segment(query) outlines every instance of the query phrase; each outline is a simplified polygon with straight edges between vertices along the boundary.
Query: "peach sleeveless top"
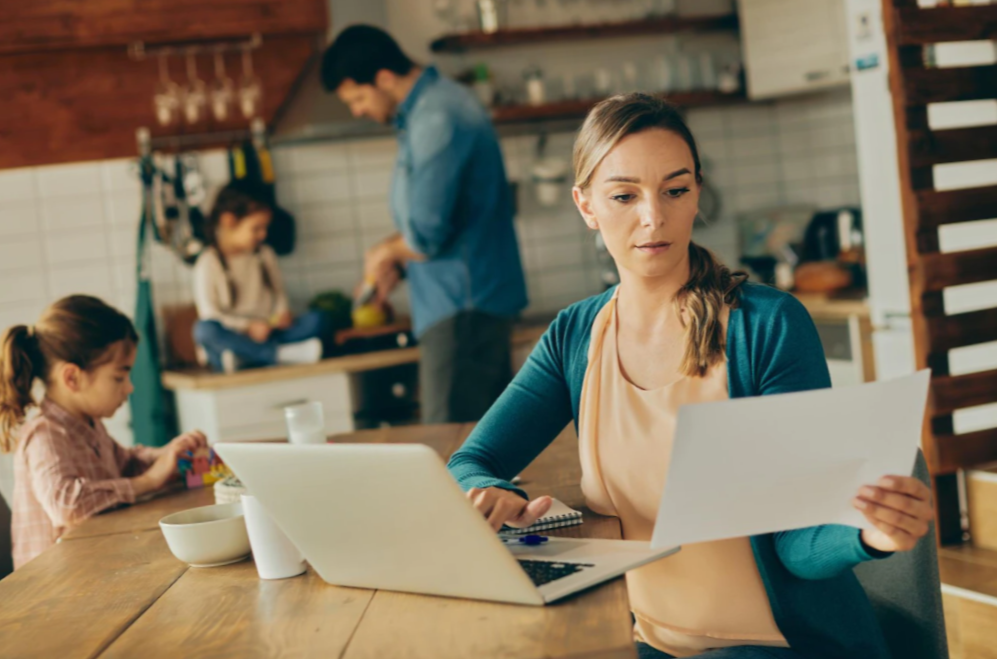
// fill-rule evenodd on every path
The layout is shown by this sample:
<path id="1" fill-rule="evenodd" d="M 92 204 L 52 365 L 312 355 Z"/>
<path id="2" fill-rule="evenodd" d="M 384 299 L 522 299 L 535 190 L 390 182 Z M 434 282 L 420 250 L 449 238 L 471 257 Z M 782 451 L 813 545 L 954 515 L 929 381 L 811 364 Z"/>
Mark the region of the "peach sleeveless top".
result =
<path id="1" fill-rule="evenodd" d="M 599 313 L 593 326 L 587 371 L 582 393 L 579 429 L 583 490 L 589 507 L 598 513 L 620 517 L 624 539 L 647 541 L 651 538 L 667 474 L 678 410 L 684 404 L 728 399 L 726 362 L 716 365 L 704 378 L 684 377 L 669 385 L 646 391 L 628 381 L 621 370 L 617 344 L 616 296 Z M 631 609 L 635 615 L 635 639 L 678 657 L 688 657 L 710 649 L 742 645 L 789 646 L 777 626 L 747 537 L 688 545 L 676 554 L 626 574 Z"/>

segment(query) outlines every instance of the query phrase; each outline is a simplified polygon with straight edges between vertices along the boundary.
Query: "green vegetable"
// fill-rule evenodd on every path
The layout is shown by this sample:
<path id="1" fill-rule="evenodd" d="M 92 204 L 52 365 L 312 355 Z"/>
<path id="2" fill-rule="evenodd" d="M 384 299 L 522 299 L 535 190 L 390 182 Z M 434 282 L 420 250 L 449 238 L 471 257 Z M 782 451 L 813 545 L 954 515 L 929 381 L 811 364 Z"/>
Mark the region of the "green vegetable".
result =
<path id="1" fill-rule="evenodd" d="M 331 333 L 352 327 L 352 299 L 340 291 L 335 290 L 321 293 L 315 296 L 309 304 L 309 309 L 320 311 L 326 314 L 329 319 Z"/>

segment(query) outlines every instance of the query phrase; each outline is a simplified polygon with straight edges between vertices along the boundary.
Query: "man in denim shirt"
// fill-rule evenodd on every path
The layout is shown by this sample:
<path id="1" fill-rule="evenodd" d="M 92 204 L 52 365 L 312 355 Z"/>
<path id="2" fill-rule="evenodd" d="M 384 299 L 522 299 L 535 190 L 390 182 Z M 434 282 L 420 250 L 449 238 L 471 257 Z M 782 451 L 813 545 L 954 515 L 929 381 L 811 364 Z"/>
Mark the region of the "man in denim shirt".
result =
<path id="1" fill-rule="evenodd" d="M 425 423 L 464 422 L 479 420 L 511 380 L 511 327 L 513 318 L 528 304 L 513 218 L 512 202 L 498 141 L 487 112 L 468 89 L 443 76 L 433 66 L 421 67 L 412 62 L 386 32 L 370 26 L 353 26 L 343 31 L 325 52 L 321 71 L 325 89 L 335 92 L 355 116 L 393 124 L 398 132 L 398 156 L 389 197 L 397 233 L 369 250 L 365 257 L 365 280 L 376 283 L 380 301 L 397 285 L 403 271 L 409 280 L 414 331 L 421 345 L 420 394 Z"/>

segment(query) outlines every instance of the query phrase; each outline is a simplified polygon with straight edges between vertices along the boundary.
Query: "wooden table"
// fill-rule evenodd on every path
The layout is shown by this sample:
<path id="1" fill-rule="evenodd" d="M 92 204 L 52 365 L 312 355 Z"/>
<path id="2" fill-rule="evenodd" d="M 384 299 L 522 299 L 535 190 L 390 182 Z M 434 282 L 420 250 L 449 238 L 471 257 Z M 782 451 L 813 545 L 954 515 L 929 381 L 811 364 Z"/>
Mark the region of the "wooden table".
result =
<path id="1" fill-rule="evenodd" d="M 312 570 L 300 577 L 277 581 L 260 581 L 251 560 L 220 568 L 192 569 L 171 555 L 156 524 L 164 514 L 214 502 L 210 490 L 200 490 L 176 494 L 93 518 L 68 534 L 64 540 L 0 583 L 0 655 L 6 658 L 86 658 L 299 657 L 468 659 L 473 658 L 630 658 L 635 657 L 625 584 L 621 578 L 549 607 L 532 607 L 337 587 L 323 583 Z M 620 538 L 619 521 L 584 511 L 575 434 L 569 427 L 523 474 L 523 487 L 534 494 L 549 493 L 585 512 L 585 524 L 557 532 L 563 536 Z M 334 438 L 338 441 L 371 442 L 421 442 L 448 456 L 461 444 L 472 426 L 412 426 L 363 432 Z"/>

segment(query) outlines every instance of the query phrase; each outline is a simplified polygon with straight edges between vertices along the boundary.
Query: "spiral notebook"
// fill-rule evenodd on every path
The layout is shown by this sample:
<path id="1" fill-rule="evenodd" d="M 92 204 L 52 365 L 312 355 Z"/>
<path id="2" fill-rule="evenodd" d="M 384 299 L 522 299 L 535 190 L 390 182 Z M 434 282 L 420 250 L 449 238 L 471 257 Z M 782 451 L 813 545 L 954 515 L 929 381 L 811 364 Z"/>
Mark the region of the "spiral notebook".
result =
<path id="1" fill-rule="evenodd" d="M 582 524 L 582 512 L 572 509 L 555 498 L 547 514 L 528 528 L 515 528 L 503 526 L 500 533 L 511 535 L 524 535 L 546 530 Z"/>

